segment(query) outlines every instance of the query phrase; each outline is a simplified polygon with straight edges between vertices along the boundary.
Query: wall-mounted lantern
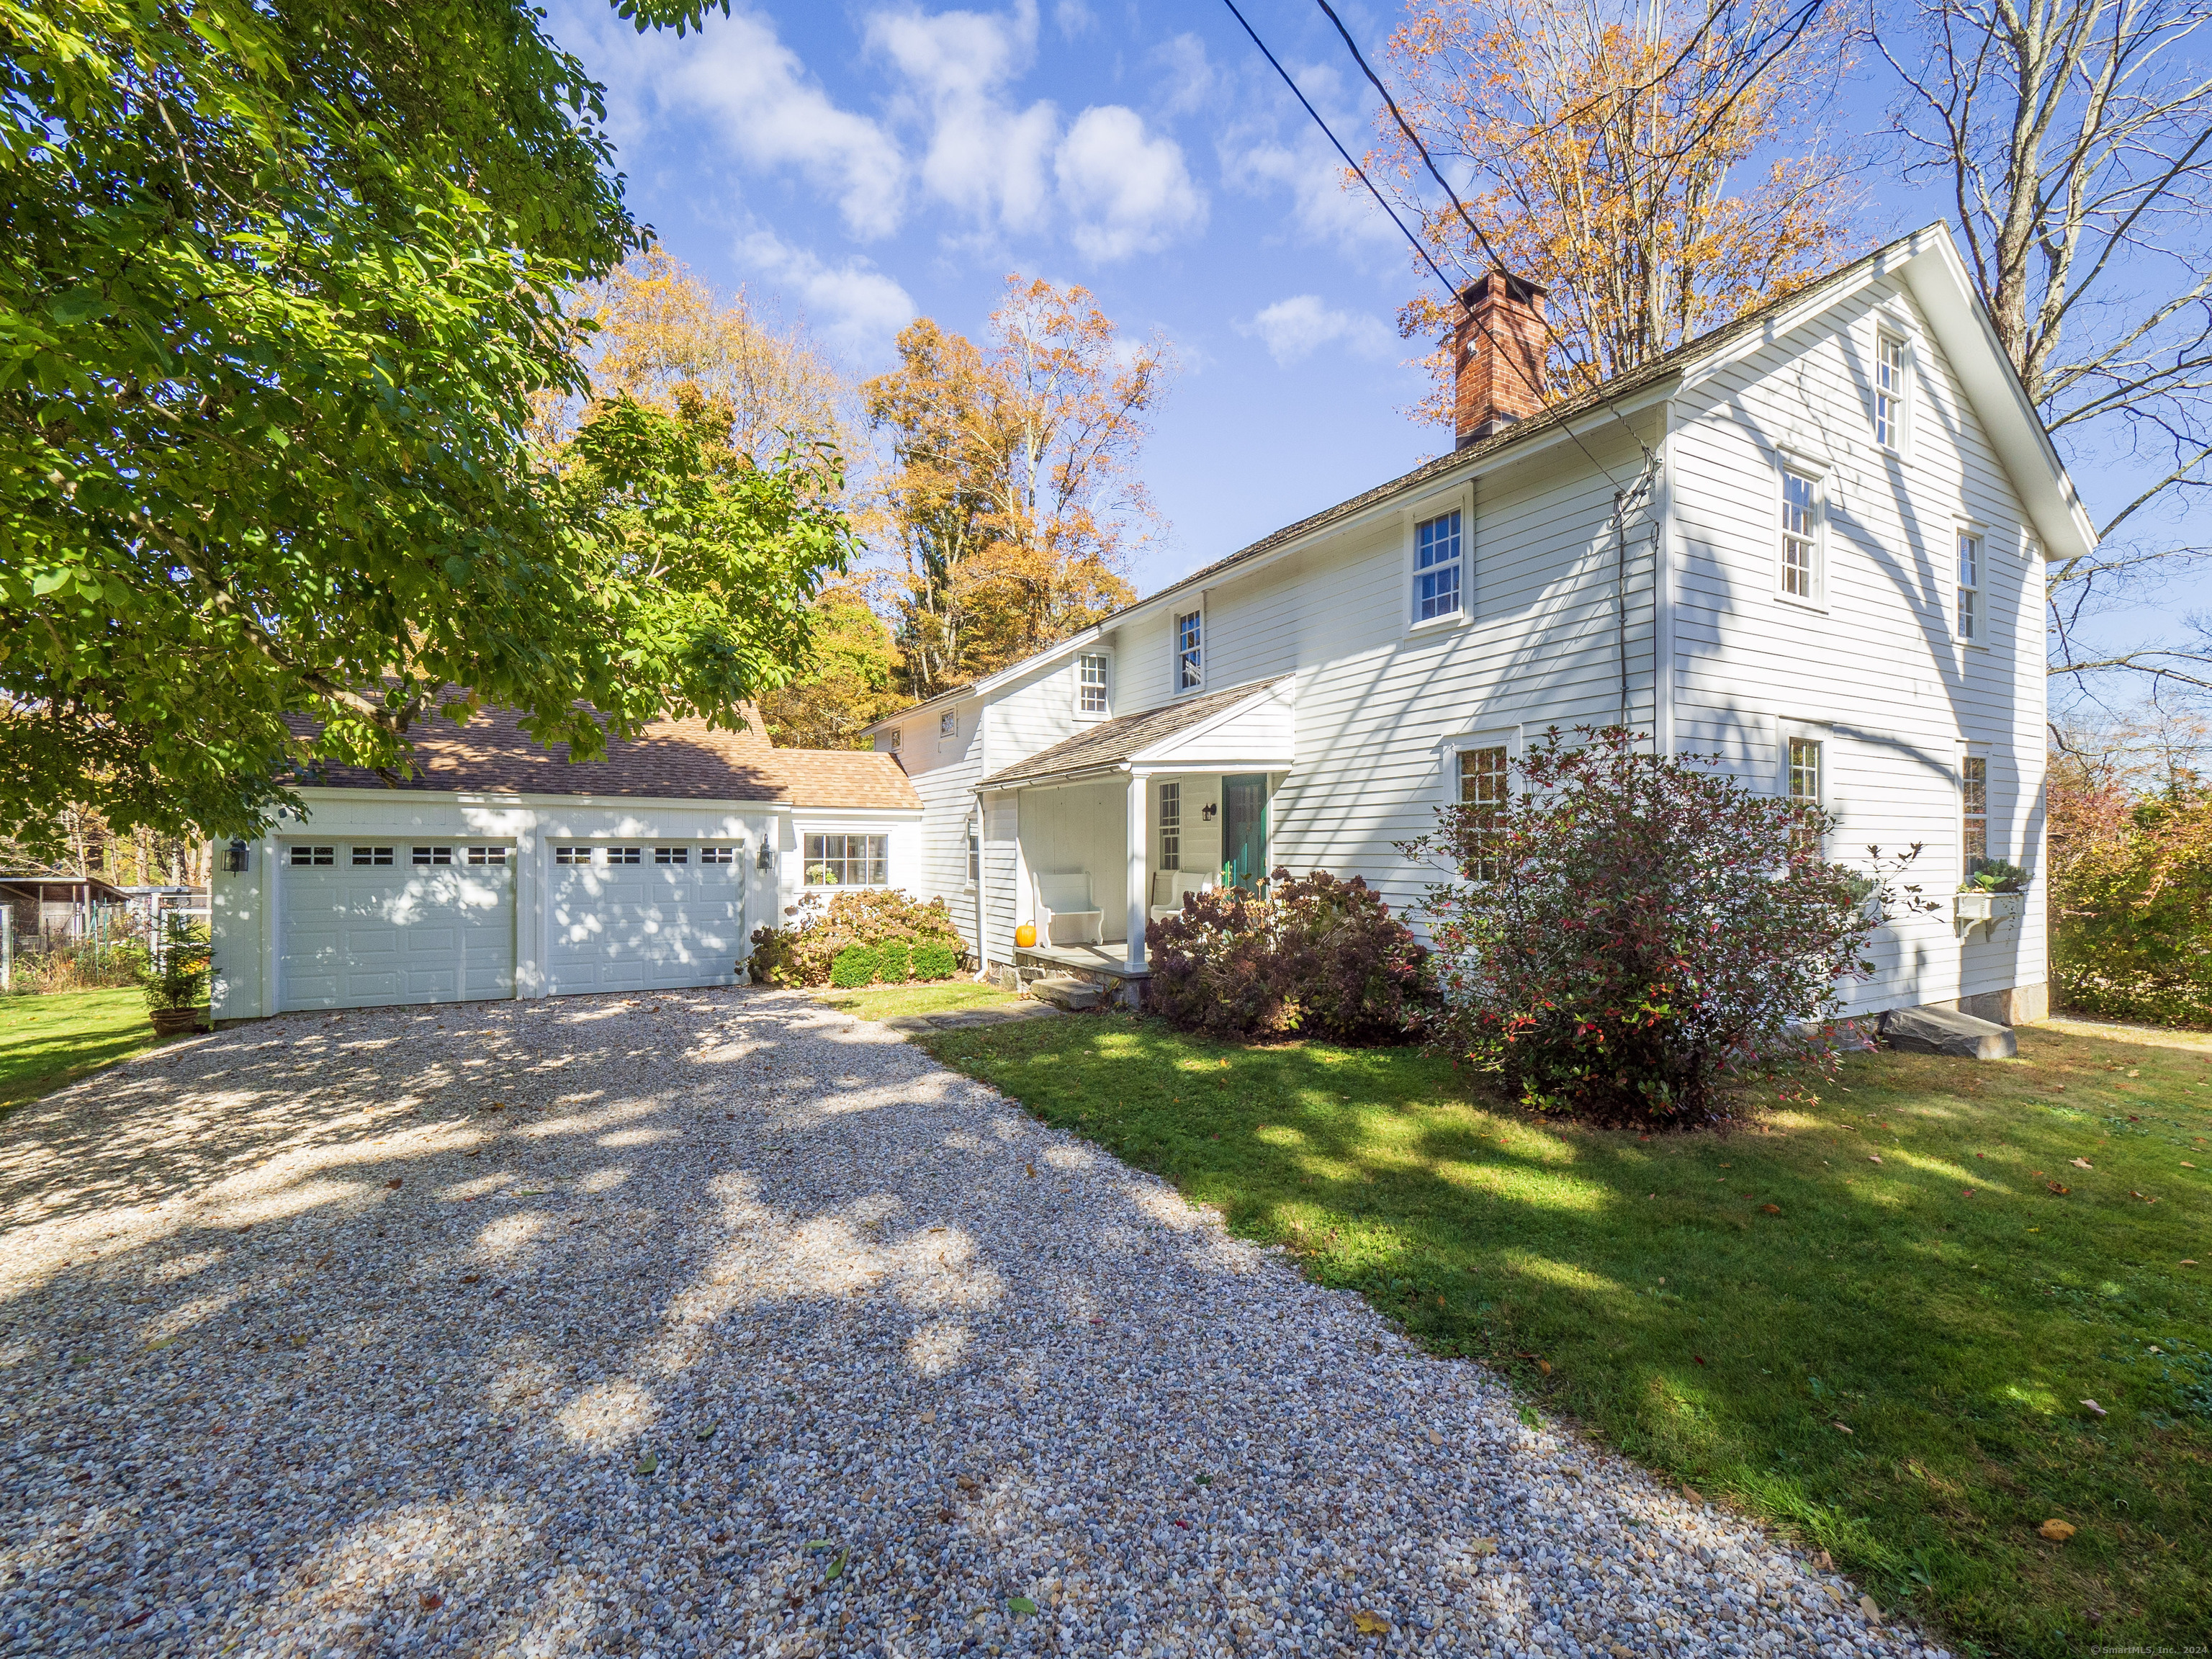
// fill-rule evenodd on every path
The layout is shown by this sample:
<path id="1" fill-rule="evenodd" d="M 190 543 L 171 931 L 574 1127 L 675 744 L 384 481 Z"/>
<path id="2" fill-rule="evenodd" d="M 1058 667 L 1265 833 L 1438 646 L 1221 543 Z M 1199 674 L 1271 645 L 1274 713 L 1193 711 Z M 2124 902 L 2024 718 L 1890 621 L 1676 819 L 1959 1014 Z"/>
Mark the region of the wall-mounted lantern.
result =
<path id="1" fill-rule="evenodd" d="M 1212 823 L 1216 816 L 1217 807 L 1215 803 L 1209 802 L 1204 805 L 1201 811 L 1202 821 Z"/>
<path id="2" fill-rule="evenodd" d="M 764 834 L 761 839 L 757 857 L 757 869 L 763 872 L 770 871 L 774 865 L 774 855 L 769 835 Z"/>
<path id="3" fill-rule="evenodd" d="M 224 868 L 228 873 L 244 873 L 249 870 L 249 850 L 247 842 L 234 839 L 228 844 L 225 855 Z"/>

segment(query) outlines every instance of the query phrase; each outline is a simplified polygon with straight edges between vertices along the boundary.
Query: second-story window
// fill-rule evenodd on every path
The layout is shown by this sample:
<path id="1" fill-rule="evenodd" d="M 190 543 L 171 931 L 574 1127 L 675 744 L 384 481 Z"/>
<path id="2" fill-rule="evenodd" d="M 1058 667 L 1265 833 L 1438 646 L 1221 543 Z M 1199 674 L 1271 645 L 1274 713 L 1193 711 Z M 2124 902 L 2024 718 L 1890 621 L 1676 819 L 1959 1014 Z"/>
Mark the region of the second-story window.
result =
<path id="1" fill-rule="evenodd" d="M 957 718 L 956 710 L 946 710 L 940 714 L 939 726 L 939 736 L 940 740 L 950 739 L 957 736 Z"/>
<path id="2" fill-rule="evenodd" d="M 1983 544 L 1979 534 L 1961 531 L 1957 537 L 1957 587 L 1956 631 L 1958 639 L 1969 643 L 1983 643 L 1982 593 Z"/>
<path id="3" fill-rule="evenodd" d="M 1082 653 L 1079 659 L 1079 711 L 1081 714 L 1103 716 L 1109 712 L 1109 659 L 1105 653 Z"/>
<path id="4" fill-rule="evenodd" d="M 1877 443 L 1892 451 L 1902 450 L 1906 409 L 1906 348 L 1903 341 L 1887 335 L 1878 335 L 1875 375 L 1875 434 Z"/>
<path id="5" fill-rule="evenodd" d="M 1198 689 L 1201 686 L 1203 675 L 1203 610 L 1195 610 L 1176 617 L 1176 663 L 1175 685 L 1178 691 Z"/>
<path id="6" fill-rule="evenodd" d="M 1820 503 L 1818 482 L 1808 475 L 1792 471 L 1782 474 L 1780 591 L 1784 596 L 1808 603 L 1818 603 Z"/>
<path id="7" fill-rule="evenodd" d="M 1966 757 L 1962 759 L 1960 785 L 1962 877 L 1971 879 L 1988 861 L 1987 759 L 1983 757 Z"/>
<path id="8" fill-rule="evenodd" d="M 1462 605 L 1462 514 L 1455 510 L 1416 525 L 1413 620 L 1423 621 L 1458 614 Z"/>

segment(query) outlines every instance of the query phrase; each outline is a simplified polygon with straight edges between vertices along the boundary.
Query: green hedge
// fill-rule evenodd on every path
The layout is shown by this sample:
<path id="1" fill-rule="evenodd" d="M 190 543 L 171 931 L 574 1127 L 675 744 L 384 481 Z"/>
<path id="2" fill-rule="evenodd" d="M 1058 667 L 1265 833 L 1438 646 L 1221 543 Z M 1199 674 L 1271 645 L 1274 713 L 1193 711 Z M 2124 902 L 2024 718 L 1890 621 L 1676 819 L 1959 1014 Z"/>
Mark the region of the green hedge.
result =
<path id="1" fill-rule="evenodd" d="M 750 972 L 755 982 L 792 988 L 868 983 L 878 978 L 896 982 L 912 977 L 927 980 L 946 979 L 958 971 L 964 957 L 963 946 L 941 898 L 921 902 L 896 891 L 873 890 L 834 891 L 826 896 L 816 889 L 788 913 L 798 919 L 793 926 L 755 931 Z M 837 977 L 839 958 L 856 945 L 869 949 L 867 976 L 856 981 Z M 848 975 L 859 970 L 856 965 L 841 970 Z"/>

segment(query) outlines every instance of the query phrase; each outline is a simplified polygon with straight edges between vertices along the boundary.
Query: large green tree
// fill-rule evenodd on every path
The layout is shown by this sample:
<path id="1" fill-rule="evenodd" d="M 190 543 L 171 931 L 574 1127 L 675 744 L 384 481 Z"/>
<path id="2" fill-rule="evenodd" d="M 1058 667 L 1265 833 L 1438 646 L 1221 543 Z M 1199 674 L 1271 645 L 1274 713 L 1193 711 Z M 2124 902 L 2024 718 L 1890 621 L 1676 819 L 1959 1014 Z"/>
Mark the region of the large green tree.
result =
<path id="1" fill-rule="evenodd" d="M 665 711 L 735 722 L 740 701 L 777 684 L 804 641 L 817 573 L 842 566 L 847 544 L 835 455 L 809 448 L 758 469 L 732 467 L 704 417 L 604 404 L 562 455 L 533 454 L 526 437 L 534 398 L 587 393 L 562 295 L 610 270 L 644 239 L 623 205 L 596 84 L 546 33 L 528 0 L 0 0 L 0 834 L 40 840 L 58 802 L 88 803 L 116 826 L 250 833 L 283 797 L 287 769 L 324 760 L 404 768 L 409 730 L 435 710 L 494 702 L 526 710 L 532 731 L 585 757 Z M 696 26 L 706 0 L 631 0 L 638 26 Z"/>

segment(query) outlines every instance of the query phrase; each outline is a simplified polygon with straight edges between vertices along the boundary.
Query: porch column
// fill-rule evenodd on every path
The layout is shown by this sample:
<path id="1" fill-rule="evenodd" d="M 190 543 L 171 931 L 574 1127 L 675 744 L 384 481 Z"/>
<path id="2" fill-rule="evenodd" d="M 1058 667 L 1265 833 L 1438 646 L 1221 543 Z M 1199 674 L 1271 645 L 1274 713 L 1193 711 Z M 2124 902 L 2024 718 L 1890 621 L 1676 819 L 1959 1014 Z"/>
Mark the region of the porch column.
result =
<path id="1" fill-rule="evenodd" d="M 1127 800 L 1127 963 L 1133 969 L 1144 969 L 1146 960 L 1145 930 L 1148 912 L 1146 885 L 1147 848 L 1147 773 L 1133 768 L 1130 775 Z"/>

